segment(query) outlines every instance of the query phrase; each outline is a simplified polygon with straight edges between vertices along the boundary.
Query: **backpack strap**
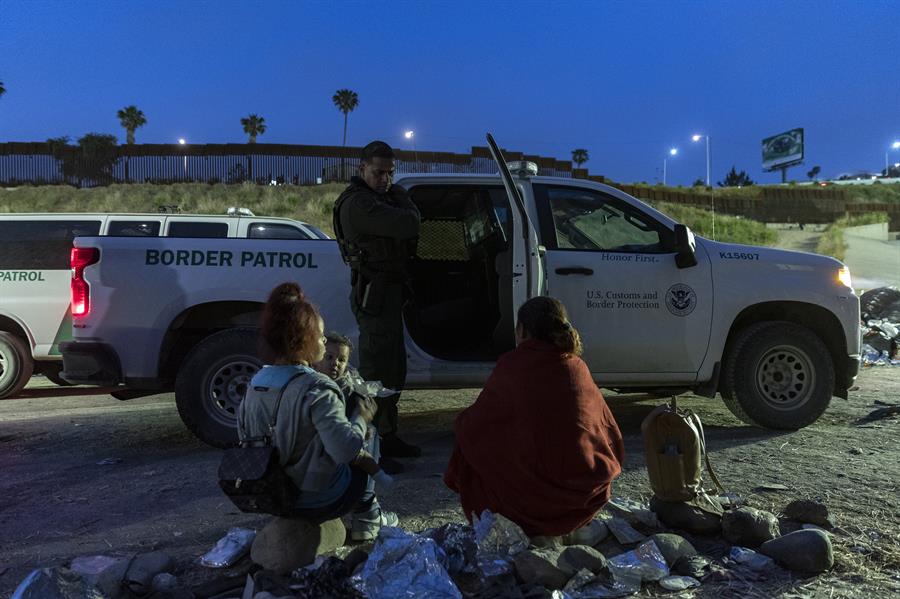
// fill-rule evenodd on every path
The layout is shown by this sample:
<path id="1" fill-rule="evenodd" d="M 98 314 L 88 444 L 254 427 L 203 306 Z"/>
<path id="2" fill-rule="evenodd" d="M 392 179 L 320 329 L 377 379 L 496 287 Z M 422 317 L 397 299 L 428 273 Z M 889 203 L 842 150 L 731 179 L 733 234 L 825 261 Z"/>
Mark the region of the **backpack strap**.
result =
<path id="1" fill-rule="evenodd" d="M 242 446 L 247 446 L 251 443 L 262 441 L 269 447 L 272 443 L 272 438 L 277 420 L 278 411 L 285 392 L 288 387 L 293 381 L 307 373 L 300 371 L 294 373 L 281 388 L 276 400 L 268 427 L 268 434 L 261 437 L 255 437 L 244 439 L 241 443 Z"/>
<path id="2" fill-rule="evenodd" d="M 706 446 L 705 435 L 701 420 L 693 411 L 688 409 L 684 411 L 687 419 L 696 429 L 698 433 L 701 445 L 701 451 L 703 455 L 707 470 L 711 479 L 720 492 L 725 493 L 726 491 L 712 468 Z"/>

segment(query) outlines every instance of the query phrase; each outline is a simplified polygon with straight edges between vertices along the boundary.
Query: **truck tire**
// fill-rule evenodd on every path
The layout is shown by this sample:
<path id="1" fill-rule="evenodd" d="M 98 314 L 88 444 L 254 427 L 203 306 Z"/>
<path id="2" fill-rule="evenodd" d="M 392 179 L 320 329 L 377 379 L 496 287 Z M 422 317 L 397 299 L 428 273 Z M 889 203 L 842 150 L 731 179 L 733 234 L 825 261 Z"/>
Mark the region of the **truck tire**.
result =
<path id="1" fill-rule="evenodd" d="M 827 408 L 831 400 L 835 379 L 834 367 L 831 356 L 823 342 L 810 329 L 790 322 L 769 321 L 752 324 L 738 333 L 726 358 L 721 391 L 725 404 L 734 415 L 747 424 L 778 430 L 797 430 L 815 422 Z"/>
<path id="2" fill-rule="evenodd" d="M 236 328 L 218 332 L 203 339 L 187 355 L 180 368 L 176 379 L 175 396 L 178 412 L 185 425 L 201 440 L 213 446 L 223 448 L 236 445 L 238 439 L 236 423 L 238 407 L 243 398 L 249 381 L 262 365 L 257 355 L 258 332 L 254 329 Z"/>
<path id="3" fill-rule="evenodd" d="M 20 338 L 8 332 L 0 332 L 0 400 L 17 396 L 30 380 L 33 370 L 34 364 L 28 348 Z"/>

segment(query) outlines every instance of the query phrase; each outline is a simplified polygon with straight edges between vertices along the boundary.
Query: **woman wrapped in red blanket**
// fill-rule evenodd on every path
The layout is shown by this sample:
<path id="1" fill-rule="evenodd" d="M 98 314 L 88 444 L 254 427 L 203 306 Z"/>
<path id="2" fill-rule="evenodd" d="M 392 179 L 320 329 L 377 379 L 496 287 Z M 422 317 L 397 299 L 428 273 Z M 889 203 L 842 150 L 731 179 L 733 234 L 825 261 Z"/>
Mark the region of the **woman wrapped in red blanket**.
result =
<path id="1" fill-rule="evenodd" d="M 456 446 L 444 477 L 445 485 L 458 493 L 467 519 L 487 508 L 516 522 L 529 535 L 565 535 L 589 523 L 600 508 L 609 500 L 611 483 L 620 473 L 625 451 L 620 430 L 580 354 L 581 341 L 560 301 L 549 297 L 536 297 L 523 304 L 518 313 L 516 329 L 517 348 L 501 357 L 476 402 L 457 416 L 455 424 Z"/>

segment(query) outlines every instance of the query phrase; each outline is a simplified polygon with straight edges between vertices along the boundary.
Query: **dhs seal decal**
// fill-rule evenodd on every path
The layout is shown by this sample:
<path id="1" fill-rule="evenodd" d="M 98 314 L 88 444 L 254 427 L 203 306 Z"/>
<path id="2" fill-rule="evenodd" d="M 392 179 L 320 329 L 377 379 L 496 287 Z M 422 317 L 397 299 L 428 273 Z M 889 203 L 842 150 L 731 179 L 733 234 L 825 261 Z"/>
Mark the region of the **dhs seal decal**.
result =
<path id="1" fill-rule="evenodd" d="M 692 313 L 696 306 L 697 302 L 697 297 L 695 291 L 687 285 L 683 284 L 675 284 L 669 288 L 666 294 L 665 303 L 669 312 L 676 316 L 683 317 Z"/>

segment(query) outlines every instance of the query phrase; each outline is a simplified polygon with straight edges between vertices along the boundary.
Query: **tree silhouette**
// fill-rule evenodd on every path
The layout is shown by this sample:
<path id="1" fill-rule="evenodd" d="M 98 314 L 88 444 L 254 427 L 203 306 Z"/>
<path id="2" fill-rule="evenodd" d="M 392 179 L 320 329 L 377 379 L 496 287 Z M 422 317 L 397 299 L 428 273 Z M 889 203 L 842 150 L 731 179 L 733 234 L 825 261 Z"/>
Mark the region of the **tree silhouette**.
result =
<path id="1" fill-rule="evenodd" d="M 348 122 L 348 115 L 357 107 L 359 102 L 357 93 L 348 89 L 340 89 L 333 95 L 332 100 L 334 104 L 344 116 L 344 124 L 342 142 L 342 148 L 346 148 L 346 142 Z M 344 164 L 345 158 L 342 151 L 341 159 L 339 179 L 344 180 L 346 176 Z"/>
<path id="2" fill-rule="evenodd" d="M 728 172 L 724 180 L 717 183 L 720 187 L 740 187 L 753 185 L 754 183 L 749 177 L 745 171 L 737 172 L 735 166 L 733 166 L 729 173 Z"/>
<path id="3" fill-rule="evenodd" d="M 818 175 L 821 171 L 821 170 L 820 166 L 814 166 L 807 174 L 808 178 L 811 180 L 816 180 Z"/>
<path id="4" fill-rule="evenodd" d="M 359 102 L 357 93 L 348 89 L 341 89 L 336 91 L 332 98 L 333 103 L 344 116 L 344 126 L 343 131 L 342 146 L 346 146 L 347 129 L 348 121 L 348 115 L 358 106 Z"/>
<path id="5" fill-rule="evenodd" d="M 589 160 L 589 154 L 587 149 L 576 149 L 571 152 L 572 156 L 572 161 L 576 164 L 578 168 L 581 168 L 581 165 Z"/>
<path id="6" fill-rule="evenodd" d="M 692 183 L 692 187 L 705 187 L 706 183 L 704 179 L 698 178 Z"/>
<path id="7" fill-rule="evenodd" d="M 243 131 L 249 136 L 248 143 L 256 143 L 257 136 L 265 133 L 266 129 L 265 119 L 262 117 L 255 114 L 251 114 L 246 117 L 241 119 L 241 123 L 243 127 Z"/>
<path id="8" fill-rule="evenodd" d="M 87 181 L 103 185 L 111 183 L 113 179 L 112 169 L 118 157 L 116 137 L 109 134 L 89 133 L 78 139 L 78 147 L 72 147 L 67 136 L 52 138 L 47 140 L 52 155 L 60 161 L 63 176 L 67 181 L 76 180 L 80 188 Z"/>
<path id="9" fill-rule="evenodd" d="M 0 81 L 0 97 L 1 97 L 6 93 L 6 89 L 2 81 Z"/>
<path id="10" fill-rule="evenodd" d="M 120 121 L 121 126 L 126 130 L 126 144 L 135 144 L 135 138 L 134 134 L 136 129 L 141 127 L 147 123 L 144 113 L 135 106 L 131 105 L 117 111 L 117 115 Z"/>

